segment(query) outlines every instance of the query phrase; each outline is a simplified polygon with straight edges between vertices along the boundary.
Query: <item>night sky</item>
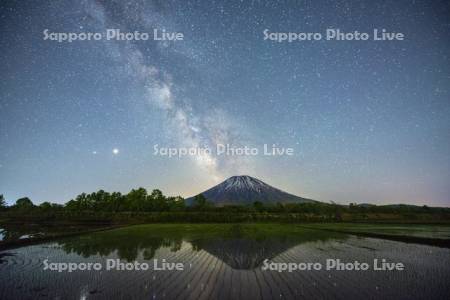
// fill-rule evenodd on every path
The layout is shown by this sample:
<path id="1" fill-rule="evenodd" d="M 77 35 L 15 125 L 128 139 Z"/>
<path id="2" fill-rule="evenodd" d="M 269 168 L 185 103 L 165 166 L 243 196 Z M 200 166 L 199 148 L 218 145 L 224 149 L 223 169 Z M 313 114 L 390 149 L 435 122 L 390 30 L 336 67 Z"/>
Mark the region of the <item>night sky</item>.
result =
<path id="1" fill-rule="evenodd" d="M 158 188 L 168 195 L 191 196 L 233 175 L 251 175 L 288 192 L 322 201 L 369 203 L 404 203 L 450 206 L 450 3 L 445 1 L 102 1 L 2 1 L 0 5 L 0 191 L 11 204 L 19 197 L 28 196 L 36 203 L 47 201 L 64 203 L 82 192 L 92 192 L 100 189 L 125 192 L 140 186 L 150 189 Z M 153 154 L 155 143 L 162 147 L 215 147 L 216 142 L 260 147 L 263 143 L 294 148 L 294 156 L 270 157 L 264 156 L 246 157 L 205 155 L 170 158 Z M 263 31 L 280 32 L 324 32 L 328 28 L 371 33 L 376 28 L 405 34 L 404 41 L 300 41 L 289 43 L 264 40 Z M 43 32 L 103 32 L 109 28 L 153 33 L 153 29 L 184 33 L 183 41 L 88 41 L 58 42 L 43 39 Z"/>

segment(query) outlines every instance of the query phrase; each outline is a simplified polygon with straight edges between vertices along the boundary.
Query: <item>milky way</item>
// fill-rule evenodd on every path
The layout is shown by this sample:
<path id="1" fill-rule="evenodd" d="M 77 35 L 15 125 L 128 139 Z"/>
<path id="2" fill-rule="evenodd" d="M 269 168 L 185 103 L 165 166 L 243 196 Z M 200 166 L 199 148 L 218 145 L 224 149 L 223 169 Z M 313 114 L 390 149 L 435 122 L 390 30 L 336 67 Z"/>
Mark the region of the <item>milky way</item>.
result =
<path id="1" fill-rule="evenodd" d="M 71 1 L 32 3 L 4 1 L 0 5 L 2 29 L 0 75 L 0 191 L 10 203 L 22 196 L 29 196 L 35 202 L 49 201 L 64 202 L 78 194 L 100 189 L 126 191 L 139 186 L 162 189 L 166 194 L 190 196 L 229 176 L 246 174 L 259 178 L 294 194 L 323 201 L 448 205 L 450 172 L 450 104 L 449 23 L 450 5 L 444 2 L 414 1 L 397 1 L 390 3 L 339 1 L 85 1 L 75 3 Z M 294 156 L 266 157 L 217 156 L 213 153 L 175 159 L 152 155 L 155 144 L 164 147 L 214 147 L 218 144 L 258 147 L 264 144 L 294 148 Z M 367 41 L 308 40 L 289 43 L 264 39 L 264 32 L 325 32 L 330 27 L 346 32 L 372 32 L 376 29 L 405 34 L 405 39 L 396 41 Z M 42 39 L 45 28 L 50 32 L 102 32 L 115 28 L 123 32 L 177 32 L 183 34 L 183 40 L 102 40 L 60 42 Z"/>

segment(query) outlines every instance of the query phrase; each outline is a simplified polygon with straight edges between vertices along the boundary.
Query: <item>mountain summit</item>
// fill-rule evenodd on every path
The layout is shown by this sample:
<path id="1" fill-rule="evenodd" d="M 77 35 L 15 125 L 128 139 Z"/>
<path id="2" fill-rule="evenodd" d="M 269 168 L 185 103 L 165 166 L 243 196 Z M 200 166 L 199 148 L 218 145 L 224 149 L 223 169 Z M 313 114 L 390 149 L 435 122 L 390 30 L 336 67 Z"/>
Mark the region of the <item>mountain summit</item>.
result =
<path id="1" fill-rule="evenodd" d="M 293 203 L 316 202 L 313 200 L 304 198 L 290 194 L 269 185 L 260 180 L 249 176 L 245 175 L 243 176 L 232 176 L 221 183 L 201 193 L 207 200 L 217 206 L 230 205 L 241 205 L 252 204 L 256 201 L 260 201 L 264 204 L 273 204 L 278 202 L 283 203 Z M 192 204 L 193 197 L 186 199 L 188 204 Z"/>

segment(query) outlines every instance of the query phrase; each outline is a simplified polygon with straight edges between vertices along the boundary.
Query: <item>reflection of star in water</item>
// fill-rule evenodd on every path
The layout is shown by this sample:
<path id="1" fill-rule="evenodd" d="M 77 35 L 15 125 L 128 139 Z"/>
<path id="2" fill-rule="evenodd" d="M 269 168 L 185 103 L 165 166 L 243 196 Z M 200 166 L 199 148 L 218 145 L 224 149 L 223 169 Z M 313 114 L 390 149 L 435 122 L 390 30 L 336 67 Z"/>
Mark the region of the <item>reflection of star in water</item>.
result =
<path id="1" fill-rule="evenodd" d="M 119 149 L 115 148 L 112 150 L 113 155 L 114 154 L 115 155 L 119 154 Z"/>

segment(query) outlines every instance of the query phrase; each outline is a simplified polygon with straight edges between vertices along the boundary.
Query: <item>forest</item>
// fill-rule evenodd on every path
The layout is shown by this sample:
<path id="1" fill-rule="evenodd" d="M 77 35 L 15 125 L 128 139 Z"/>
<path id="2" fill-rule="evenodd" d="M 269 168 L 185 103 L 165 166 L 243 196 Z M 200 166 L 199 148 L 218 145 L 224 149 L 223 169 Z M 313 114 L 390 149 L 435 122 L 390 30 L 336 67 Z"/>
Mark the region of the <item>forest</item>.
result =
<path id="1" fill-rule="evenodd" d="M 91 193 L 82 193 L 64 204 L 46 202 L 36 205 L 27 197 L 20 198 L 12 205 L 8 206 L 2 194 L 0 196 L 0 221 L 40 221 L 44 222 L 61 221 L 115 223 L 175 222 L 212 222 L 281 221 L 291 222 L 314 221 L 380 221 L 413 222 L 450 222 L 450 208 L 407 205 L 403 204 L 393 205 L 376 205 L 351 203 L 347 205 L 320 202 L 308 203 L 283 203 L 264 204 L 256 199 L 251 205 L 229 205 L 218 207 L 209 202 L 202 194 L 195 196 L 192 205 L 186 205 L 185 200 L 179 196 L 166 196 L 160 190 L 155 189 L 150 192 L 141 187 L 130 191 L 126 194 L 101 190 Z"/>

